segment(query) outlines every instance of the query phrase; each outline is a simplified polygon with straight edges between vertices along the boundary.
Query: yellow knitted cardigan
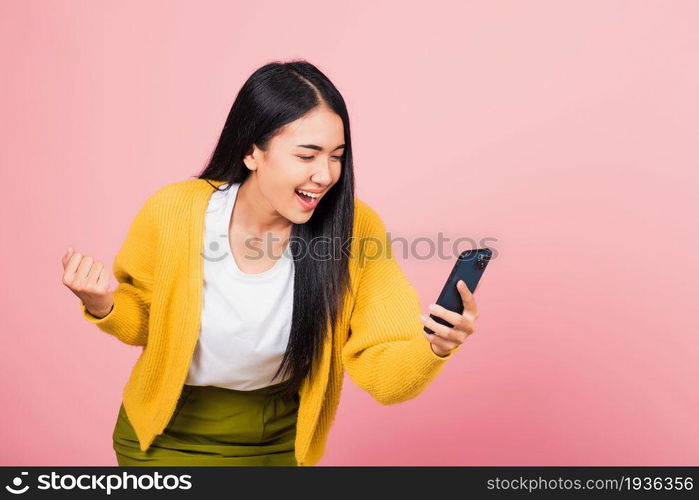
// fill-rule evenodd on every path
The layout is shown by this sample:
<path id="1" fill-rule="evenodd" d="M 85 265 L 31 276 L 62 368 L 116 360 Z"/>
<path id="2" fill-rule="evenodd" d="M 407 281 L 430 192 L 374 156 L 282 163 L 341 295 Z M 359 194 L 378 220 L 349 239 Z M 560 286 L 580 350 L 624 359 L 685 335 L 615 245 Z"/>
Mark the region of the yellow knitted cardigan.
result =
<path id="1" fill-rule="evenodd" d="M 92 316 L 81 301 L 82 317 L 126 344 L 143 347 L 123 392 L 123 404 L 143 451 L 147 450 L 157 435 L 164 431 L 173 413 L 186 377 L 199 334 L 203 292 L 204 218 L 209 199 L 214 190 L 204 179 L 190 179 L 165 185 L 149 196 L 131 224 L 126 239 L 114 259 L 113 271 L 118 283 L 113 295 L 114 307 L 103 319 Z M 327 335 L 313 378 L 307 376 L 301 387 L 294 456 L 300 466 L 316 465 L 324 453 L 327 436 L 338 406 L 345 368 L 353 381 L 381 404 L 388 405 L 405 401 L 418 396 L 436 376 L 461 345 L 444 357 L 435 354 L 423 333 L 423 326 L 419 319 L 421 306 L 416 292 L 393 257 L 385 227 L 377 213 L 363 201 L 355 198 L 355 218 L 349 266 L 352 294 L 348 295 L 331 335 Z M 219 187 L 224 181 L 209 181 Z"/>

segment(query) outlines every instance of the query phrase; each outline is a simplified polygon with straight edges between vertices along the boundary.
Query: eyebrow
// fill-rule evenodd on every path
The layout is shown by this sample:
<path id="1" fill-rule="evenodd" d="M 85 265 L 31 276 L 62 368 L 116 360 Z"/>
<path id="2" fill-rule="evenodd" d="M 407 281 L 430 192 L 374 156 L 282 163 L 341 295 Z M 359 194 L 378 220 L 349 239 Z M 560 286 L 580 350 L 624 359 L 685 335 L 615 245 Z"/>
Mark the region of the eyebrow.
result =
<path id="1" fill-rule="evenodd" d="M 323 148 L 320 146 L 312 144 L 307 144 L 303 145 L 297 145 L 298 147 L 302 147 L 316 150 L 317 151 L 323 151 Z M 340 149 L 345 148 L 345 143 L 341 145 L 337 146 L 333 151 Z"/>

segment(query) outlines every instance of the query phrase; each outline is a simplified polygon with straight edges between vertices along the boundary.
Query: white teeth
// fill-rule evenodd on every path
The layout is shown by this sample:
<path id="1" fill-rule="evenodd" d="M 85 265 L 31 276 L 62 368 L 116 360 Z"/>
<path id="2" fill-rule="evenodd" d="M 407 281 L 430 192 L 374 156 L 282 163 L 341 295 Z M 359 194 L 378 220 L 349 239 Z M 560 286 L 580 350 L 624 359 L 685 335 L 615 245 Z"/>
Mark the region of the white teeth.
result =
<path id="1" fill-rule="evenodd" d="M 320 197 L 320 194 L 316 193 L 310 193 L 305 191 L 299 190 L 296 191 L 298 192 L 308 196 L 312 198 L 316 198 Z"/>

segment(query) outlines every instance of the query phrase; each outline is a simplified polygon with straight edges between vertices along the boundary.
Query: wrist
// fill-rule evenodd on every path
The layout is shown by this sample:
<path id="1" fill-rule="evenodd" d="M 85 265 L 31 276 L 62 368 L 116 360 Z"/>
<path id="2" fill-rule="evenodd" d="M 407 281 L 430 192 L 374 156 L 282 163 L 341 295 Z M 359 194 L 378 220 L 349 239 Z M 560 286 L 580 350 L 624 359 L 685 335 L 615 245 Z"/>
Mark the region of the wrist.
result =
<path id="1" fill-rule="evenodd" d="M 109 314 L 110 314 L 113 309 L 113 303 L 108 309 L 100 310 L 93 310 L 86 306 L 86 308 L 87 312 L 96 318 L 101 319 L 105 317 Z"/>
<path id="2" fill-rule="evenodd" d="M 434 344 L 430 343 L 430 346 L 432 350 L 437 356 L 442 357 L 446 357 L 453 351 L 449 350 L 447 351 L 443 351 L 440 349 L 435 347 Z"/>

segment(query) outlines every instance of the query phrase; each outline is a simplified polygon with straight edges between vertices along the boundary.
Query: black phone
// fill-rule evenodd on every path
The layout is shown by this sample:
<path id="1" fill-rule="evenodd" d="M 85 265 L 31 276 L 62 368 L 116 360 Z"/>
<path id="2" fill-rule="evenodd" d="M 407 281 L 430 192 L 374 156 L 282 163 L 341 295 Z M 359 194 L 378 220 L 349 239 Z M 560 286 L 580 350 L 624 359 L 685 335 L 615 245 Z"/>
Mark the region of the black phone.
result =
<path id="1" fill-rule="evenodd" d="M 471 292 L 473 293 L 488 263 L 492 256 L 492 250 L 486 248 L 466 250 L 459 255 L 455 264 L 436 302 L 436 304 L 459 314 L 463 314 L 463 302 L 460 294 L 456 286 L 459 280 L 463 280 Z M 440 324 L 450 327 L 454 325 L 431 313 L 430 317 Z M 425 325 L 424 332 L 431 334 L 435 333 Z"/>

